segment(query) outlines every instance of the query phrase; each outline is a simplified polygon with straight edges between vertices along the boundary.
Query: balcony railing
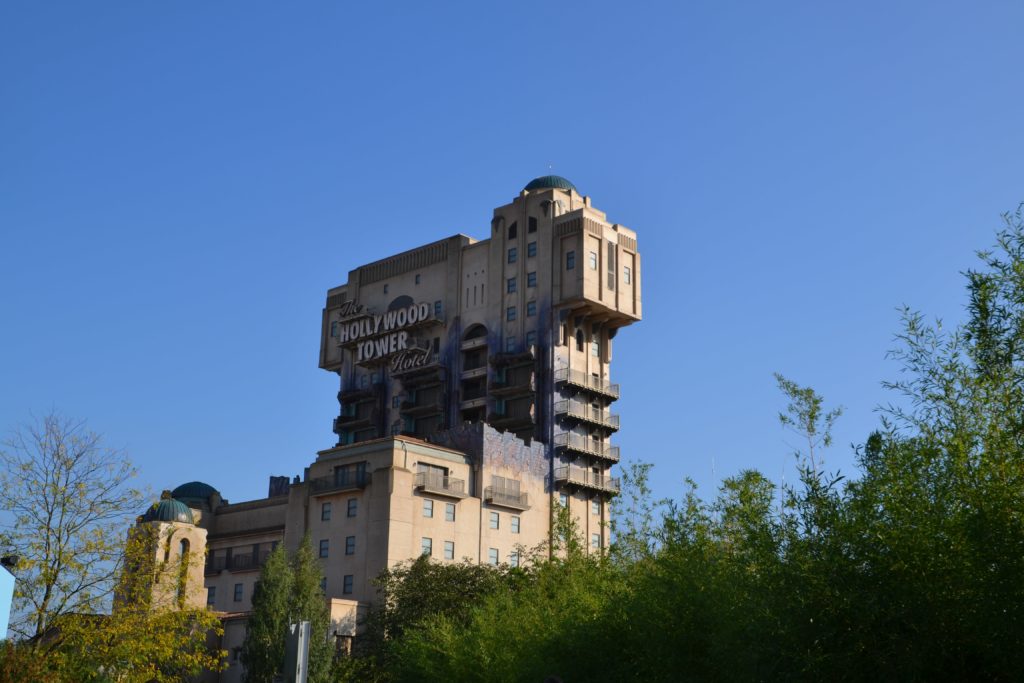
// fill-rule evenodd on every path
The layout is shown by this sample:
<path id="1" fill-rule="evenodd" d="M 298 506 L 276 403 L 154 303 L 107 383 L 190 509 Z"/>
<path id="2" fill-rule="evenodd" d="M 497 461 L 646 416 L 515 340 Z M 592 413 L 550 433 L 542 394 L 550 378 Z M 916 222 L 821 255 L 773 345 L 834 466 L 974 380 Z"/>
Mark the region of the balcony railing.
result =
<path id="1" fill-rule="evenodd" d="M 615 430 L 619 430 L 620 420 L 618 415 L 593 406 L 588 403 L 571 399 L 555 402 L 554 410 L 556 415 L 565 415 Z"/>
<path id="2" fill-rule="evenodd" d="M 620 462 L 620 450 L 618 446 L 613 446 L 607 442 L 591 439 L 575 433 L 564 433 L 555 435 L 554 440 L 555 447 L 601 458 L 613 462 Z"/>
<path id="3" fill-rule="evenodd" d="M 370 474 L 365 471 L 341 471 L 332 476 L 317 478 L 309 480 L 311 491 L 314 496 L 340 491 L 363 489 L 370 481 Z"/>
<path id="4" fill-rule="evenodd" d="M 221 556 L 208 559 L 205 568 L 205 574 L 214 574 L 226 569 L 234 572 L 241 571 L 258 570 L 265 564 L 270 554 L 270 551 L 263 551 L 256 554 L 249 552 L 242 554 L 232 555 L 231 557 Z"/>
<path id="5" fill-rule="evenodd" d="M 578 370 L 562 368 L 554 371 L 554 382 L 559 383 L 566 383 L 596 393 L 616 399 L 620 398 L 620 389 L 619 384 L 610 382 Z"/>
<path id="6" fill-rule="evenodd" d="M 485 487 L 485 501 L 490 504 L 524 511 L 529 509 L 528 494 L 492 486 Z"/>
<path id="7" fill-rule="evenodd" d="M 415 488 L 425 492 L 456 498 L 464 498 L 468 495 L 465 491 L 465 480 L 459 479 L 452 477 L 440 475 L 428 472 L 418 472 L 415 477 Z"/>
<path id="8" fill-rule="evenodd" d="M 588 469 L 574 466 L 563 466 L 555 469 L 554 478 L 556 483 L 575 485 L 618 495 L 620 488 L 619 479 L 612 477 L 595 473 Z"/>

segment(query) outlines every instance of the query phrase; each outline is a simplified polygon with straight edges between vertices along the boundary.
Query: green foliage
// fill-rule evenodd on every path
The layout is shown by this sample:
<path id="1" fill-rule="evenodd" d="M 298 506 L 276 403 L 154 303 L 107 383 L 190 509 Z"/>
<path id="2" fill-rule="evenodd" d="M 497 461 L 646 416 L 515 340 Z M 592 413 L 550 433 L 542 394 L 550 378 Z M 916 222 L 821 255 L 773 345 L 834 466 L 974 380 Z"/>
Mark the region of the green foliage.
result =
<path id="1" fill-rule="evenodd" d="M 245 680 L 249 683 L 271 683 L 284 666 L 286 635 L 290 624 L 309 621 L 311 629 L 308 665 L 308 682 L 323 683 L 329 680 L 333 648 L 328 639 L 330 620 L 326 600 L 320 587 L 323 575 L 307 534 L 302 540 L 294 555 L 289 558 L 282 544 L 273 550 L 261 570 L 260 579 L 253 595 L 252 608 L 240 656 L 245 668 Z"/>

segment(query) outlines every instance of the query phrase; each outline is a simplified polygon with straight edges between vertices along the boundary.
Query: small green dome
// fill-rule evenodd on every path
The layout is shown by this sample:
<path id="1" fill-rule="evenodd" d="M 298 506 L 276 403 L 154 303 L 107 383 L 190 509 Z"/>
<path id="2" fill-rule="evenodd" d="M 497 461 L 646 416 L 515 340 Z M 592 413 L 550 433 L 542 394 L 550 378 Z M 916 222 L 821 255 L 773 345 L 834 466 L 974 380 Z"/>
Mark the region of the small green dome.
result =
<path id="1" fill-rule="evenodd" d="M 142 522 L 151 522 L 155 521 L 164 522 L 181 522 L 191 524 L 195 523 L 192 511 L 188 506 L 180 501 L 168 497 L 162 499 L 149 508 L 142 518 Z"/>
<path id="2" fill-rule="evenodd" d="M 219 493 L 215 488 L 206 483 L 198 481 L 194 481 L 183 484 L 171 491 L 171 495 L 174 499 L 181 500 L 201 502 L 205 502 L 209 500 L 210 496 L 215 493 Z"/>
<path id="3" fill-rule="evenodd" d="M 523 189 L 529 191 L 544 189 L 558 189 L 574 191 L 578 193 L 577 189 L 570 181 L 563 177 L 554 175 L 549 175 L 536 178 L 530 181 Z"/>

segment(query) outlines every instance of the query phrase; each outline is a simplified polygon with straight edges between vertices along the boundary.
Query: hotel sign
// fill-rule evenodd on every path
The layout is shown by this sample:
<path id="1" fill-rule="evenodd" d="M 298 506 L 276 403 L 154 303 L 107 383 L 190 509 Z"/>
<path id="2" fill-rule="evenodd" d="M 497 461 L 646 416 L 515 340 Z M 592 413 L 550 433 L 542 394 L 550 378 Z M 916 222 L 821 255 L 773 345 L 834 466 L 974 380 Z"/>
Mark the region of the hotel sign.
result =
<path id="1" fill-rule="evenodd" d="M 417 303 L 380 314 L 367 313 L 363 311 L 363 306 L 347 301 L 341 310 L 343 318 L 338 323 L 337 336 L 339 344 L 346 346 L 355 346 L 356 363 L 365 363 L 384 360 L 393 356 L 404 371 L 427 364 L 431 354 L 419 348 L 410 346 L 409 328 L 428 322 L 436 321 L 432 314 L 431 304 L 424 302 Z"/>

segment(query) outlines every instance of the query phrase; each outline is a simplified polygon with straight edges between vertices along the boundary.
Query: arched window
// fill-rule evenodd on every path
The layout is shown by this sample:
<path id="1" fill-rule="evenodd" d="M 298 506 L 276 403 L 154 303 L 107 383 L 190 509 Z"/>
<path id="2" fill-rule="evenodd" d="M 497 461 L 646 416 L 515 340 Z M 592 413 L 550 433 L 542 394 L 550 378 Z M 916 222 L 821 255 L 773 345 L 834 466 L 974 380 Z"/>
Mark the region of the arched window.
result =
<path id="1" fill-rule="evenodd" d="M 577 329 L 575 336 L 577 352 L 578 351 L 582 352 L 584 349 L 584 337 L 582 329 Z"/>
<path id="2" fill-rule="evenodd" d="M 189 541 L 186 539 L 182 539 L 179 544 L 179 556 L 184 558 L 188 554 L 190 547 Z"/>

